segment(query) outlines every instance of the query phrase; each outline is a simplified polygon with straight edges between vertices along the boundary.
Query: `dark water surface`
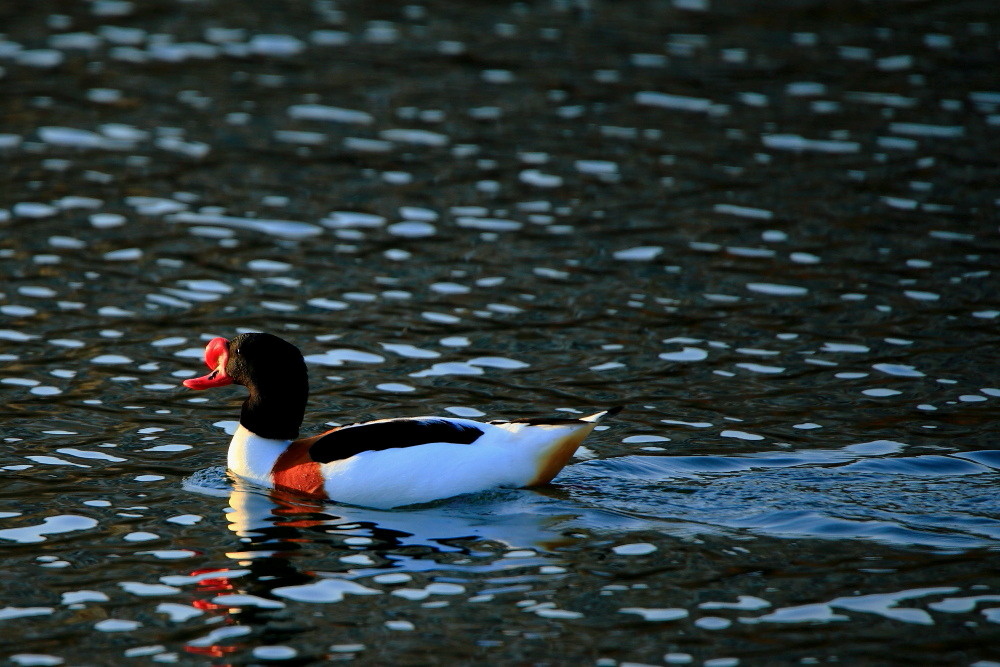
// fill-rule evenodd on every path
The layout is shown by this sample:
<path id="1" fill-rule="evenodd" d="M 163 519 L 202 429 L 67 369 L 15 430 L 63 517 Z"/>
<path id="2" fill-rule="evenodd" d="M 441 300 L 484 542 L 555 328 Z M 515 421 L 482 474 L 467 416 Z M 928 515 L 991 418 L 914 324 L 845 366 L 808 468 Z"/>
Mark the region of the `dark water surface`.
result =
<path id="1" fill-rule="evenodd" d="M 260 664 L 705 664 L 1000 664 L 1000 380 L 997 349 L 1000 176 L 1000 31 L 994 2 L 655 2 L 421 3 L 90 0 L 0 4 L 0 264 L 2 647 L 5 665 Z M 396 512 L 317 504 L 230 484 L 220 466 L 241 395 L 233 387 L 201 395 L 178 387 L 197 371 L 206 340 L 268 329 L 297 343 L 309 358 L 313 393 L 306 431 L 373 417 L 438 414 L 492 418 L 567 414 L 623 404 L 629 408 L 595 435 L 550 489 L 493 492 Z"/>

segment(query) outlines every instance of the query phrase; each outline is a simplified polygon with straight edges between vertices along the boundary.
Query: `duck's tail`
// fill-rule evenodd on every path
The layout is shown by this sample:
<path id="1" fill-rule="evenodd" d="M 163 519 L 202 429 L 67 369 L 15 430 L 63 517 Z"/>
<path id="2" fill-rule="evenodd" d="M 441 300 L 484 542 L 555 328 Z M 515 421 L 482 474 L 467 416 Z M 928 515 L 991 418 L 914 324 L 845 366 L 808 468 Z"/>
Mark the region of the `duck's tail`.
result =
<path id="1" fill-rule="evenodd" d="M 625 406 L 616 406 L 605 410 L 579 419 L 579 421 L 596 423 L 602 421 L 603 419 L 615 416 L 623 410 Z"/>
<path id="2" fill-rule="evenodd" d="M 522 424 L 521 428 L 529 428 L 547 432 L 537 454 L 535 474 L 525 486 L 537 486 L 549 483 L 569 461 L 582 442 L 594 429 L 601 420 L 619 413 L 623 407 L 618 406 L 585 417 L 574 419 L 559 418 L 551 419 L 528 419 L 511 422 L 512 426 L 517 423 Z"/>

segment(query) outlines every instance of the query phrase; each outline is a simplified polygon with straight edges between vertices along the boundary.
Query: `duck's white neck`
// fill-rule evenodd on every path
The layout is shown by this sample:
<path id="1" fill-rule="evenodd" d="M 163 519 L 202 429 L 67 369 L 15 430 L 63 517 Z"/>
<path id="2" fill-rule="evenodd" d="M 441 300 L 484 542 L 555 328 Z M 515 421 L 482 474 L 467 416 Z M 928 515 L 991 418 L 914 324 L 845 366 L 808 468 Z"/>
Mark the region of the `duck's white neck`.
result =
<path id="1" fill-rule="evenodd" d="M 291 440 L 265 438 L 257 435 L 249 430 L 241 423 L 235 432 L 229 446 L 227 459 L 228 467 L 235 474 L 254 483 L 268 486 L 272 485 L 271 472 L 278 458 L 287 448 Z"/>

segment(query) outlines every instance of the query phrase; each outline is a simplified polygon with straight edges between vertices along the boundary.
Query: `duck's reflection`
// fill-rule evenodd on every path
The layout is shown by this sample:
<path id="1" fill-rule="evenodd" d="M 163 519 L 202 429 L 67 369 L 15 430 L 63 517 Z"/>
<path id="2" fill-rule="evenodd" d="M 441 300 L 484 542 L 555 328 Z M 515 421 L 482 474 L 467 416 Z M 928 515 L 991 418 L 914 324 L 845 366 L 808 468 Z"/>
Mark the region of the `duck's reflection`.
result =
<path id="1" fill-rule="evenodd" d="M 266 629 L 270 643 L 297 635 L 294 624 L 283 623 L 290 601 L 339 602 L 346 595 L 374 595 L 383 592 L 370 578 L 377 574 L 448 570 L 455 576 L 531 565 L 532 559 L 503 559 L 503 554 L 513 549 L 547 552 L 577 540 L 571 526 L 579 517 L 546 496 L 518 491 L 405 510 L 379 510 L 326 504 L 278 491 L 257 488 L 236 480 L 229 492 L 226 517 L 240 547 L 224 554 L 232 561 L 232 566 L 189 573 L 197 592 L 194 606 L 204 612 L 225 618 L 225 625 L 186 644 L 187 652 L 220 658 L 237 651 L 254 628 Z M 539 552 L 535 561 L 552 562 L 551 557 Z"/>

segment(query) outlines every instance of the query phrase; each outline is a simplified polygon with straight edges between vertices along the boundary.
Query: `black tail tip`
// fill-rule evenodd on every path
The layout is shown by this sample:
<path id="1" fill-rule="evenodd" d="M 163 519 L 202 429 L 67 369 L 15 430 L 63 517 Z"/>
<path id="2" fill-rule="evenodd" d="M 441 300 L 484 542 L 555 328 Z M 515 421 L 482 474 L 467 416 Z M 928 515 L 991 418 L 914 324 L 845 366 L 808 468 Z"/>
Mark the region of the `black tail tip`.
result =
<path id="1" fill-rule="evenodd" d="M 618 414 L 624 410 L 625 406 L 620 405 L 607 409 L 602 416 L 602 420 L 604 418 L 612 417 Z"/>

